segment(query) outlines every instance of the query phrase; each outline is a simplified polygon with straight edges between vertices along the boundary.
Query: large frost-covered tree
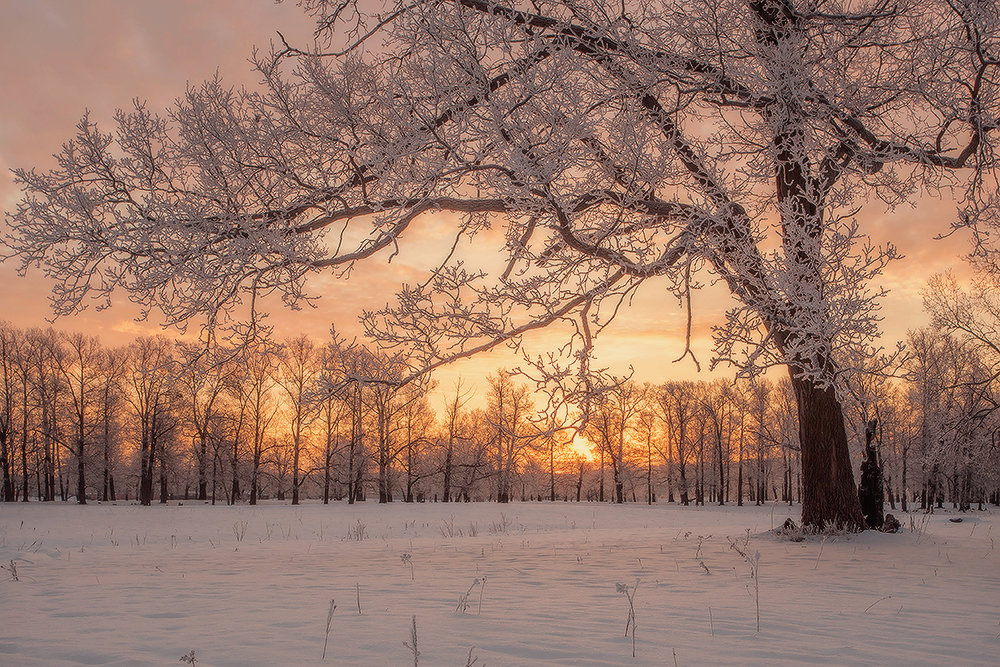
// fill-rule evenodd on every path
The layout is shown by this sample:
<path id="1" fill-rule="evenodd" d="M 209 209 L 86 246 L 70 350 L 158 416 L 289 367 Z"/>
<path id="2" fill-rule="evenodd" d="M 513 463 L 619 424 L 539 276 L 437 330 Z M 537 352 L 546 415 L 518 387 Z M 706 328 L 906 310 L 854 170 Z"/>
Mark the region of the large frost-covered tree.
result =
<path id="1" fill-rule="evenodd" d="M 55 311 L 72 313 L 91 296 L 106 302 L 116 288 L 178 323 L 207 314 L 212 327 L 261 293 L 279 292 L 290 304 L 304 300 L 307 275 L 330 269 L 346 274 L 360 260 L 394 255 L 425 217 L 448 212 L 456 228 L 427 282 L 402 290 L 398 306 L 367 314 L 365 323 L 385 344 L 402 346 L 419 367 L 431 368 L 557 322 L 569 327 L 568 344 L 539 364 L 545 379 L 582 401 L 593 389 L 588 362 L 594 339 L 641 284 L 659 278 L 665 298 L 686 300 L 703 270 L 725 281 L 737 303 L 717 335 L 717 356 L 751 375 L 772 364 L 787 365 L 798 404 L 804 482 L 803 523 L 813 527 L 862 527 L 837 385 L 850 368 L 845 350 L 870 347 L 877 333 L 877 289 L 867 287 L 895 250 L 868 244 L 853 216 L 871 198 L 894 207 L 929 189 L 962 188 L 963 225 L 996 220 L 994 135 L 998 122 L 999 9 L 989 0 L 401 0 L 368 11 L 356 0 L 302 0 L 318 20 L 317 41 L 310 49 L 284 44 L 256 60 L 263 82 L 257 91 L 234 91 L 215 80 L 191 89 L 162 117 L 141 106 L 118 115 L 116 131 L 105 135 L 85 116 L 52 172 L 17 171 L 25 196 L 11 216 L 9 244 L 27 265 L 40 264 L 56 279 Z M 507 266 L 492 274 L 463 262 L 465 239 L 498 241 Z"/>

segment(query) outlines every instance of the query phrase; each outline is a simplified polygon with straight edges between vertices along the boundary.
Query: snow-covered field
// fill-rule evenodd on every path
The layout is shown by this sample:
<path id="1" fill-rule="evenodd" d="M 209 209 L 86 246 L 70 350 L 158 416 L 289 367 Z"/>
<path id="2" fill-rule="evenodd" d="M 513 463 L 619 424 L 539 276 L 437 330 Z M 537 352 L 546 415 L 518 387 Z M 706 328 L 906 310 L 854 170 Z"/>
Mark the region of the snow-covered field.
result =
<path id="1" fill-rule="evenodd" d="M 415 618 L 420 665 L 634 665 L 778 664 L 965 665 L 1000 664 L 1000 550 L 994 549 L 996 513 L 975 512 L 952 524 L 953 513 L 902 515 L 903 531 L 789 541 L 767 532 L 800 510 L 781 505 L 737 508 L 550 503 L 405 505 L 205 506 L 60 505 L 0 505 L 0 665 L 107 664 L 176 664 L 193 650 L 198 665 L 412 665 L 411 630 Z M 731 540 L 752 559 L 759 551 L 760 632 L 756 631 L 755 588 L 750 565 L 731 545 Z M 635 659 L 631 637 L 624 637 L 629 602 L 618 583 L 635 590 Z M 325 661 L 321 661 L 331 600 L 335 600 Z"/>

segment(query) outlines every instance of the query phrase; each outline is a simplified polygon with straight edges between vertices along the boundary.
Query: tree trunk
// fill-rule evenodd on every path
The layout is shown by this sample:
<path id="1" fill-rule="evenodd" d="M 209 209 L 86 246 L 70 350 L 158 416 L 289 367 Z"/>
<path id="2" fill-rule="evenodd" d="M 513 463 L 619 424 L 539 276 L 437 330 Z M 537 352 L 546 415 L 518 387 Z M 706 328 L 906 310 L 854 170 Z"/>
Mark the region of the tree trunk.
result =
<path id="1" fill-rule="evenodd" d="M 159 502 L 166 505 L 168 498 L 167 473 L 166 468 L 165 457 L 161 455 L 159 463 L 159 496 L 160 494 Z"/>
<path id="2" fill-rule="evenodd" d="M 3 432 L 0 436 L 0 458 L 2 458 L 3 478 L 3 501 L 8 502 L 13 501 L 15 496 L 13 482 L 11 474 L 11 465 L 8 447 L 8 430 L 6 424 L 3 428 Z"/>
<path id="3" fill-rule="evenodd" d="M 78 504 L 86 504 L 85 462 L 84 457 L 84 444 L 82 440 L 79 443 L 77 453 L 77 473 L 78 477 L 77 482 L 77 492 Z"/>
<path id="4" fill-rule="evenodd" d="M 139 496 L 140 504 L 146 506 L 151 505 L 152 493 L 152 470 L 154 459 L 154 454 L 150 437 L 148 434 L 143 434 L 140 453 L 140 481 Z M 143 429 L 150 428 L 146 424 Z"/>
<path id="5" fill-rule="evenodd" d="M 442 501 L 448 503 L 450 499 L 452 480 L 453 455 L 454 451 L 454 440 L 451 434 L 449 434 L 449 439 L 446 451 L 445 458 L 443 476 Z"/>
<path id="6" fill-rule="evenodd" d="M 820 388 L 810 381 L 798 378 L 796 370 L 789 368 L 797 401 L 803 484 L 802 511 L 802 525 L 814 530 L 832 529 L 863 530 L 865 525 L 853 476 L 842 409 L 832 388 Z"/>
<path id="7" fill-rule="evenodd" d="M 198 458 L 198 500 L 204 501 L 208 499 L 207 459 L 207 435 L 203 432 L 199 434 L 200 446 L 200 455 Z"/>
<path id="8" fill-rule="evenodd" d="M 292 501 L 292 505 L 299 505 L 299 490 L 300 482 L 299 478 L 300 456 L 300 451 L 301 447 L 297 436 L 294 445 L 293 458 Z"/>
<path id="9" fill-rule="evenodd" d="M 328 437 L 325 451 L 324 462 L 324 473 L 323 496 L 323 504 L 329 504 L 330 498 L 331 474 L 332 450 L 329 437 Z"/>

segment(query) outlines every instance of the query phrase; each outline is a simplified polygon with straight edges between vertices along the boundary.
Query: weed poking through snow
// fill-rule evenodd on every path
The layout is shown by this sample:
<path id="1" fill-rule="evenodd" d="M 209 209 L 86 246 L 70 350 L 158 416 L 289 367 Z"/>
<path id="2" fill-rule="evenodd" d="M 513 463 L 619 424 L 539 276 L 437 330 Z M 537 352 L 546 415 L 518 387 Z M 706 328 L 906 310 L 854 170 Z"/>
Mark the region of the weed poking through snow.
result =
<path id="1" fill-rule="evenodd" d="M 325 660 L 330 632 L 331 631 L 333 615 L 336 608 L 335 600 L 331 598 L 326 625 L 324 644 L 322 656 L 321 660 Z"/>
<path id="2" fill-rule="evenodd" d="M 636 621 L 634 607 L 634 597 L 640 582 L 637 580 L 634 586 L 630 589 L 628 585 L 620 582 L 616 584 L 616 591 L 626 596 L 628 603 L 628 612 L 624 635 L 628 638 L 630 627 L 631 629 L 632 657 L 635 658 L 635 643 L 636 639 L 635 635 L 637 626 Z"/>
<path id="3" fill-rule="evenodd" d="M 475 578 L 466 593 L 460 596 L 456 609 L 457 613 L 466 614 L 471 605 L 471 596 L 476 587 L 480 586 L 480 593 L 477 613 L 481 615 L 482 598 L 486 580 L 485 574 L 482 578 Z"/>
<path id="4" fill-rule="evenodd" d="M 10 573 L 12 581 L 17 582 L 19 581 L 19 577 L 15 561 L 12 558 L 9 562 L 9 565 L 0 565 L 0 569 L 6 570 Z"/>
<path id="5" fill-rule="evenodd" d="M 756 633 L 760 632 L 759 593 L 759 580 L 758 576 L 760 556 L 760 552 L 756 550 L 751 557 L 746 544 L 742 548 L 734 541 L 730 539 L 730 548 L 740 555 L 749 566 L 749 573 L 753 582 L 754 589 L 753 590 L 755 602 L 756 618 Z"/>
<path id="6" fill-rule="evenodd" d="M 411 570 L 411 581 L 415 580 L 414 579 L 414 566 L 412 560 L 411 554 L 407 553 L 400 554 L 400 556 L 402 563 L 409 566 Z"/>
<path id="7" fill-rule="evenodd" d="M 410 642 L 403 642 L 404 647 L 410 649 L 413 657 L 413 663 L 414 667 L 418 667 L 419 657 L 420 653 L 418 649 L 417 639 L 416 616 L 412 615 L 411 634 L 411 638 Z"/>

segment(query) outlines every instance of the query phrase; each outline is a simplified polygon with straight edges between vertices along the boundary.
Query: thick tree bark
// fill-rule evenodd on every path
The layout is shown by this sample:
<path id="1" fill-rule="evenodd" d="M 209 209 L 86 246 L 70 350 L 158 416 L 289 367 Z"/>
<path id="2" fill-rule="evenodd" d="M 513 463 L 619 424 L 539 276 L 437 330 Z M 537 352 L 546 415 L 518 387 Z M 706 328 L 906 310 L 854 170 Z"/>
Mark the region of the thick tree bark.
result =
<path id="1" fill-rule="evenodd" d="M 792 383 L 797 401 L 803 482 L 802 525 L 813 530 L 836 529 L 863 530 L 865 525 L 854 480 L 842 410 L 833 388 L 819 388 L 812 382 L 797 377 L 795 369 L 791 368 Z"/>

